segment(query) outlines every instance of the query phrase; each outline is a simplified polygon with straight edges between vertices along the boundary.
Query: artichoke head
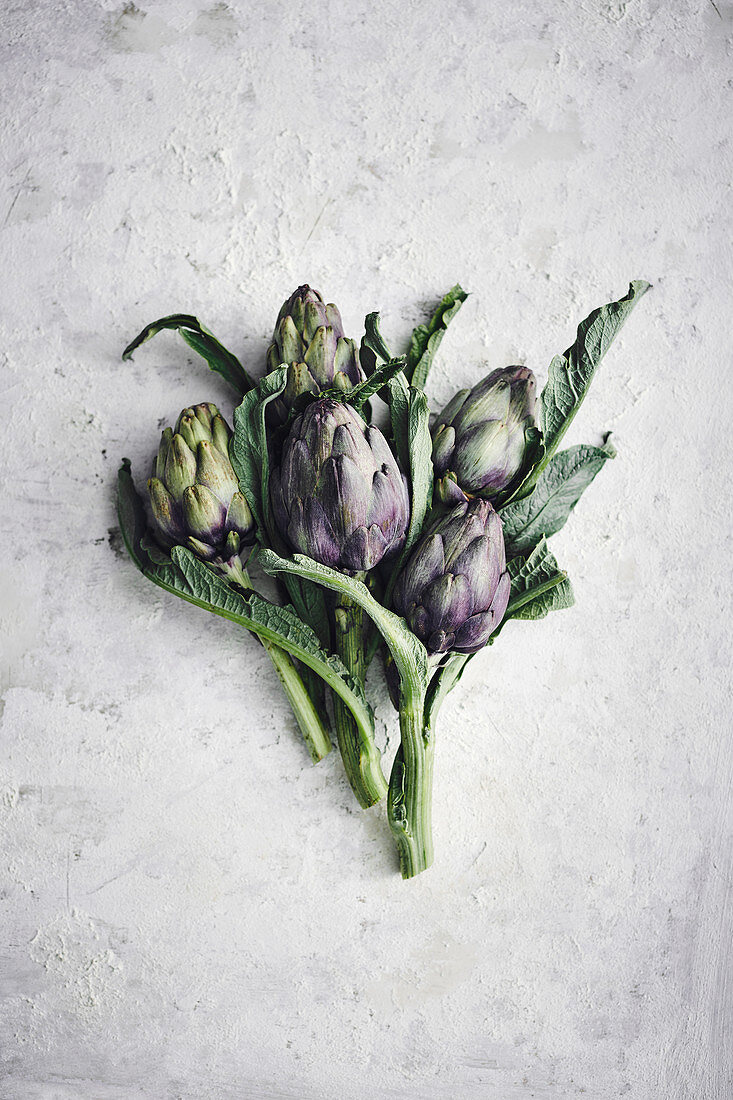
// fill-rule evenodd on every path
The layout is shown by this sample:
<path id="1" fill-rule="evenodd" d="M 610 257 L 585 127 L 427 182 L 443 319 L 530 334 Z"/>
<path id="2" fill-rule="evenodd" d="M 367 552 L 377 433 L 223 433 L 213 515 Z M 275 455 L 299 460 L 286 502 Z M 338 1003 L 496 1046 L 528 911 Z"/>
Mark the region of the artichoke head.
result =
<path id="1" fill-rule="evenodd" d="M 288 367 L 286 390 L 271 406 L 275 415 L 282 423 L 298 398 L 304 394 L 317 395 L 322 391 L 333 387 L 346 393 L 365 377 L 359 363 L 356 343 L 345 336 L 339 311 L 335 305 L 325 303 L 321 294 L 306 284 L 298 288 L 283 305 L 278 316 L 272 341 L 267 354 L 267 373 L 284 364 Z"/>
<path id="2" fill-rule="evenodd" d="M 410 511 L 406 482 L 380 429 L 367 425 L 353 407 L 330 398 L 320 398 L 310 403 L 293 421 L 282 450 L 281 460 L 272 470 L 270 481 L 271 504 L 280 532 L 294 550 L 327 565 L 352 574 L 368 570 L 403 547 Z"/>
<path id="3" fill-rule="evenodd" d="M 229 459 L 228 448 L 232 432 L 214 404 L 204 403 L 182 410 L 174 429 L 168 428 L 163 432 L 148 487 L 156 538 L 167 550 L 176 545 L 185 546 L 203 560 L 215 565 L 226 574 L 236 574 L 242 567 L 242 551 L 254 542 L 254 521 L 250 508 L 240 491 L 237 479 Z"/>
<path id="4" fill-rule="evenodd" d="M 455 503 L 474 495 L 493 501 L 509 487 L 523 468 L 527 446 L 527 431 L 535 426 L 536 384 L 533 372 L 528 367 L 512 366 L 494 371 L 472 388 L 459 391 L 442 412 L 433 428 L 433 460 L 437 481 L 438 497 L 447 503 Z"/>
<path id="5" fill-rule="evenodd" d="M 477 498 L 456 505 L 428 529 L 407 560 L 399 575 L 394 592 L 394 608 L 405 617 L 410 627 L 431 654 L 452 651 L 470 654 L 482 648 L 499 625 L 506 611 L 510 588 L 510 578 L 506 568 L 504 541 L 501 520 L 489 502 Z"/>

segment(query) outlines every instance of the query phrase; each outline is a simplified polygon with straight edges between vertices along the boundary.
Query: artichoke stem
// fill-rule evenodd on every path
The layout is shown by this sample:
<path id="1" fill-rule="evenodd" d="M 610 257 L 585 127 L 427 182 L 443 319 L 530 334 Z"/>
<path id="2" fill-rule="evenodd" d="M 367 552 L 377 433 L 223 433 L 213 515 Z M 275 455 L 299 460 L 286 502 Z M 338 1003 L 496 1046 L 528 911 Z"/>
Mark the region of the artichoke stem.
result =
<path id="1" fill-rule="evenodd" d="M 292 660 L 286 652 L 270 642 L 263 640 L 263 646 L 271 660 L 287 696 L 313 762 L 317 763 L 331 751 L 331 741 L 314 705 Z"/>
<path id="2" fill-rule="evenodd" d="M 337 697 L 334 701 L 335 726 L 338 743 L 348 780 L 357 799 L 362 807 L 366 808 L 379 802 L 387 792 L 387 785 L 380 763 L 380 753 L 372 738 L 360 732 L 347 706 Z M 334 611 L 336 650 L 346 667 L 362 685 L 366 670 L 365 657 L 363 611 L 345 595 L 339 595 Z"/>
<path id="3" fill-rule="evenodd" d="M 433 861 L 432 815 L 432 796 L 434 749 L 431 731 L 425 720 L 425 701 L 423 693 L 402 687 L 400 703 L 400 721 L 401 743 L 396 754 L 390 778 L 388 801 L 388 820 L 397 844 L 402 878 L 411 878 L 430 867 Z"/>
<path id="4" fill-rule="evenodd" d="M 289 655 L 276 645 L 253 634 L 262 645 L 267 653 L 280 680 L 313 762 L 317 763 L 331 751 L 332 745 L 327 731 L 295 665 Z M 229 565 L 226 570 L 227 578 L 247 591 L 253 588 L 247 571 L 238 560 Z"/>

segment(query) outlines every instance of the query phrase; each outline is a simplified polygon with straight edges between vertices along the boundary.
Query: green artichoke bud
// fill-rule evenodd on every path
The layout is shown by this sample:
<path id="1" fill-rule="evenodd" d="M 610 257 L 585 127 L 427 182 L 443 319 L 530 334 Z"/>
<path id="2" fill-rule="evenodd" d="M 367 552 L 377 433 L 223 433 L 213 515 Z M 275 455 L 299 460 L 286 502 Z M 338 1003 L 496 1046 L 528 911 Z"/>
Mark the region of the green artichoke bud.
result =
<path id="1" fill-rule="evenodd" d="M 228 447 L 232 432 L 214 404 L 204 403 L 182 410 L 174 430 L 165 428 L 153 467 L 153 475 L 147 483 L 156 537 L 168 550 L 175 545 L 185 546 L 203 560 L 215 565 L 226 575 L 236 577 L 241 574 L 243 549 L 254 542 L 254 520 L 248 504 L 239 490 L 238 482 L 229 459 Z"/>
<path id="2" fill-rule="evenodd" d="M 432 525 L 418 543 L 400 572 L 394 591 L 394 606 L 431 654 L 455 651 L 470 654 L 483 647 L 499 625 L 505 613 L 510 592 L 510 578 L 506 569 L 505 550 L 501 519 L 487 500 L 475 499 L 458 504 Z"/>
<path id="3" fill-rule="evenodd" d="M 532 371 L 526 367 L 512 366 L 493 371 L 473 388 L 459 391 L 444 409 L 433 428 L 433 458 L 439 498 L 448 503 L 456 503 L 474 494 L 491 501 L 512 484 L 523 467 L 527 445 L 526 431 L 535 426 L 535 379 Z"/>
<path id="4" fill-rule="evenodd" d="M 326 304 L 321 294 L 304 284 L 298 288 L 283 305 L 278 316 L 273 338 L 267 354 L 267 369 L 268 373 L 285 364 L 288 368 L 286 388 L 281 397 L 272 403 L 273 414 L 283 423 L 297 398 L 304 394 L 318 395 L 322 390 L 333 388 L 346 392 L 365 378 L 359 364 L 357 347 L 354 341 L 345 337 L 340 312 L 334 304 Z"/>

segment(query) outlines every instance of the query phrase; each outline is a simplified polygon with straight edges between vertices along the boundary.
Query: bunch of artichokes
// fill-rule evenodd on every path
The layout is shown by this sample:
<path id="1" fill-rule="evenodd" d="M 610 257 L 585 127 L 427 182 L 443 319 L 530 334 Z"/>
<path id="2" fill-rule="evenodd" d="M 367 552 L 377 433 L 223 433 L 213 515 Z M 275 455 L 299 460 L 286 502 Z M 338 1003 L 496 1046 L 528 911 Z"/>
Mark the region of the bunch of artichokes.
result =
<path id="1" fill-rule="evenodd" d="M 438 707 L 472 656 L 496 639 L 509 618 L 534 619 L 573 603 L 569 582 L 548 549 L 546 539 L 563 525 L 584 488 L 613 453 L 609 446 L 558 448 L 604 352 L 648 284 L 636 281 L 626 296 L 591 313 L 565 355 L 554 357 L 539 404 L 534 372 L 525 365 L 495 368 L 473 387 L 461 388 L 432 422 L 423 389 L 437 346 L 466 296 L 457 285 L 444 297 L 428 324 L 417 326 L 405 356 L 391 357 L 374 313 L 367 316 L 361 346 L 346 336 L 339 310 L 306 284 L 298 287 L 281 307 L 259 382 L 191 315 L 176 314 L 153 323 L 126 349 L 125 357 L 162 328 L 176 329 L 239 394 L 233 431 L 211 401 L 187 407 L 162 435 L 145 502 L 137 495 L 126 459 L 120 472 L 119 514 L 126 545 L 147 578 L 199 606 L 240 623 L 259 638 L 270 656 L 315 761 L 331 749 L 329 726 L 334 725 L 346 776 L 363 807 L 385 799 L 405 878 L 425 870 L 432 861 L 431 803 L 434 733 Z M 370 661 L 381 653 L 399 715 L 400 739 L 387 783 L 365 694 Z M 247 568 L 247 555 L 254 552 L 262 569 L 278 580 L 280 599 L 274 602 L 254 589 Z M 379 426 L 369 422 L 370 397 L 384 398 Z"/>

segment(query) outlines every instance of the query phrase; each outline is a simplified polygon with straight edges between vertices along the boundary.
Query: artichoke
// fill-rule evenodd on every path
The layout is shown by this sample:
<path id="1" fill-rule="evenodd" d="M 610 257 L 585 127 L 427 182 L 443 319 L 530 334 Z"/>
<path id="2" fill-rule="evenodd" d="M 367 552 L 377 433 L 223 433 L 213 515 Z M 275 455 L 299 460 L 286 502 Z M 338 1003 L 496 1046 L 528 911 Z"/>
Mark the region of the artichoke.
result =
<path id="1" fill-rule="evenodd" d="M 354 341 L 345 337 L 340 312 L 334 304 L 326 304 L 321 294 L 304 284 L 298 288 L 283 305 L 278 316 L 272 342 L 267 352 L 267 369 L 269 373 L 283 364 L 288 366 L 287 384 L 284 393 L 272 406 L 275 416 L 282 422 L 298 397 L 306 393 L 317 395 L 323 390 L 333 388 L 346 392 L 364 378 L 359 362 L 357 348 Z"/>
<path id="2" fill-rule="evenodd" d="M 284 444 L 280 463 L 273 468 L 270 480 L 271 501 L 276 522 L 282 534 L 294 549 L 324 564 L 352 573 L 370 570 L 383 558 L 398 551 L 404 542 L 410 511 L 406 482 L 382 433 L 375 426 L 368 426 L 352 407 L 335 399 L 321 398 L 312 402 L 294 420 Z"/>
<path id="3" fill-rule="evenodd" d="M 474 653 L 485 645 L 502 620 L 509 599 L 510 579 L 506 567 L 504 543 L 501 520 L 489 502 L 477 498 L 458 504 L 429 528 L 412 553 L 400 573 L 394 590 L 394 605 L 431 654 L 451 650 L 463 653 Z"/>
<path id="4" fill-rule="evenodd" d="M 174 430 L 165 428 L 148 486 L 156 537 L 167 549 L 179 544 L 193 551 L 198 557 L 219 567 L 223 573 L 240 575 L 242 567 L 241 550 L 254 542 L 254 518 L 241 492 L 228 455 L 231 430 L 213 403 L 204 403 L 182 410 Z"/>
<path id="5" fill-rule="evenodd" d="M 535 379 L 532 370 L 519 365 L 495 370 L 470 390 L 460 390 L 443 410 L 433 429 L 433 457 L 439 498 L 450 504 L 465 499 L 470 493 L 492 501 L 511 484 L 523 468 L 527 444 L 526 431 L 535 426 Z"/>

